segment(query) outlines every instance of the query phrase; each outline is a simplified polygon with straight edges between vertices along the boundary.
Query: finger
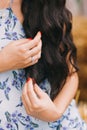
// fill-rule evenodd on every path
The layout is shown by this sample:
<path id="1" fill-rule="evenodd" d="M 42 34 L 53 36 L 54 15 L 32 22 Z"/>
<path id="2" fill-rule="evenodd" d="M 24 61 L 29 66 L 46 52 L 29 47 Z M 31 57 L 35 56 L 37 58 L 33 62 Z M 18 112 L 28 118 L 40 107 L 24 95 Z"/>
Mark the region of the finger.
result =
<path id="1" fill-rule="evenodd" d="M 24 54 L 26 58 L 26 59 L 33 56 L 37 55 L 39 56 L 37 57 L 41 56 L 41 52 L 42 42 L 40 39 L 39 45 L 30 50 L 26 50 Z M 38 53 L 39 53 L 40 54 L 38 54 Z"/>
<path id="2" fill-rule="evenodd" d="M 22 96 L 22 100 L 28 112 L 28 108 L 31 107 L 31 103 L 28 96 L 27 91 L 27 83 L 26 83 L 23 89 Z"/>
<path id="3" fill-rule="evenodd" d="M 28 83 L 27 90 L 28 96 L 30 100 L 31 104 L 35 104 L 38 100 L 38 98 L 34 91 L 33 86 L 34 88 L 32 81 L 32 79 L 30 78 Z"/>
<path id="4" fill-rule="evenodd" d="M 29 110 L 29 106 L 28 108 L 29 104 L 27 103 L 26 102 L 26 101 L 24 97 L 22 95 L 22 101 L 25 109 L 28 115 L 29 113 L 30 115 Z"/>
<path id="5" fill-rule="evenodd" d="M 39 56 L 40 57 L 38 53 L 37 55 L 36 55 L 32 57 L 31 58 L 31 62 L 32 64 L 38 60 L 39 60 Z"/>
<path id="6" fill-rule="evenodd" d="M 42 54 L 38 54 L 34 56 L 32 56 L 28 58 L 23 61 L 25 67 L 26 66 L 31 65 L 36 63 L 36 61 L 38 61 L 41 55 Z"/>
<path id="7" fill-rule="evenodd" d="M 37 33 L 33 40 L 38 41 L 40 38 L 41 40 L 41 32 L 40 31 L 38 32 Z"/>
<path id="8" fill-rule="evenodd" d="M 38 95 L 39 98 L 43 98 L 43 97 L 45 93 L 46 92 L 42 92 L 44 91 L 36 84 L 34 86 L 35 93 Z"/>
<path id="9" fill-rule="evenodd" d="M 40 59 L 41 57 L 41 52 L 39 52 L 33 56 L 31 56 L 31 62 L 33 62 Z"/>
<path id="10" fill-rule="evenodd" d="M 28 63 L 27 64 L 22 66 L 22 68 L 25 68 L 33 65 L 39 62 L 38 61 L 37 59 L 36 61 Z"/>
<path id="11" fill-rule="evenodd" d="M 42 43 L 41 39 L 38 45 L 39 46 L 34 47 L 33 49 L 29 50 L 30 56 L 33 56 L 38 53 L 41 52 Z"/>
<path id="12" fill-rule="evenodd" d="M 28 50 L 29 50 L 35 47 L 36 46 L 37 46 L 41 39 L 41 33 L 39 31 L 34 38 L 35 39 L 29 40 L 28 39 L 28 43 L 27 41 L 23 46 L 25 48 Z"/>

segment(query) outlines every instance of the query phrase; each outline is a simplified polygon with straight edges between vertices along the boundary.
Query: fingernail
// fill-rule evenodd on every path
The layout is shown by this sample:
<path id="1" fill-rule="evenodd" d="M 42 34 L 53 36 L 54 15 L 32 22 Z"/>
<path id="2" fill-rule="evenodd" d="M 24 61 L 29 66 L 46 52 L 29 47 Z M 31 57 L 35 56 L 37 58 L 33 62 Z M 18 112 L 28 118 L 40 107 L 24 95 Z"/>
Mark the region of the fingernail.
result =
<path id="1" fill-rule="evenodd" d="M 42 32 L 40 31 L 41 36 L 42 36 Z"/>
<path id="2" fill-rule="evenodd" d="M 30 40 L 32 40 L 32 38 L 27 38 Z"/>
<path id="3" fill-rule="evenodd" d="M 31 79 L 30 76 L 27 80 L 28 83 Z"/>

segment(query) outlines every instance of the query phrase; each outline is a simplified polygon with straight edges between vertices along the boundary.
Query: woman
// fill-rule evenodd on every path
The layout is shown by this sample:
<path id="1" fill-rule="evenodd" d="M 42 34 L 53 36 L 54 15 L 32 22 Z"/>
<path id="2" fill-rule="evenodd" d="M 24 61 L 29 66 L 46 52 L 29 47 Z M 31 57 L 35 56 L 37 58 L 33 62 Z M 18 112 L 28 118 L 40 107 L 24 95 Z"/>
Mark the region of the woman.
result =
<path id="1" fill-rule="evenodd" d="M 73 121 L 68 115 L 72 113 L 73 110 L 77 111 L 74 105 L 74 101 L 71 101 L 75 94 L 77 87 L 78 83 L 78 79 L 76 71 L 78 67 L 75 67 L 75 52 L 73 55 L 73 51 L 75 48 L 72 42 L 70 35 L 69 24 L 67 27 L 67 22 L 70 23 L 69 19 L 66 17 L 68 16 L 66 12 L 65 13 L 66 18 L 63 25 L 61 18 L 63 17 L 58 17 L 61 21 L 57 21 L 59 23 L 57 27 L 56 34 L 54 32 L 55 28 L 53 18 L 50 25 L 48 20 L 48 25 L 44 24 L 46 19 L 42 19 L 43 22 L 40 21 L 43 15 L 43 8 L 45 12 L 45 18 L 49 16 L 47 12 L 50 4 L 50 9 L 54 8 L 56 0 L 52 4 L 51 1 L 40 0 L 36 1 L 32 0 L 33 1 L 26 0 L 20 1 L 22 0 L 16 0 L 12 2 L 14 3 L 10 3 L 10 7 L 4 10 L 0 10 L 2 15 L 2 12 L 6 12 L 6 16 L 9 18 L 6 17 L 6 22 L 1 22 L 0 26 L 4 27 L 5 33 L 5 37 L 1 36 L 2 47 L 1 45 L 1 54 L 4 59 L 4 54 L 6 53 L 5 58 L 9 56 L 10 61 L 4 63 L 1 57 L 1 61 L 0 63 L 2 68 L 0 76 L 0 130 L 30 130 L 34 129 L 39 130 L 48 130 L 63 129 L 64 126 L 67 130 L 68 129 L 76 127 L 77 128 L 79 123 L 79 127 L 85 129 L 85 125 L 80 118 L 78 112 L 73 120 L 78 122 L 74 123 L 75 126 L 72 125 Z M 24 68 L 31 65 L 35 64 L 40 56 L 41 46 L 41 36 L 40 32 L 35 38 L 35 34 L 39 31 L 39 28 L 42 33 L 42 39 L 43 43 L 42 52 L 42 57 L 37 64 L 27 69 L 26 77 L 29 76 L 33 77 L 43 90 L 49 94 L 51 93 L 51 100 L 48 95 L 41 90 L 34 81 L 32 85 L 32 79 L 28 79 L 29 81 L 25 85 L 23 91 L 23 97 L 22 95 L 23 104 L 21 100 L 22 87 L 25 82 L 25 75 L 24 70 L 18 68 Z M 27 56 L 23 56 L 29 58 L 26 65 L 22 64 L 27 62 L 19 57 L 23 53 L 24 55 L 26 50 Z M 65 3 L 63 0 L 56 4 L 59 5 L 61 12 L 64 7 Z M 27 38 L 31 38 L 34 40 L 28 39 L 30 40 L 24 39 L 20 40 L 17 39 L 25 38 L 25 33 Z M 63 44 L 61 41 L 61 34 L 64 38 Z M 19 40 L 18 41 L 11 42 L 11 44 L 6 44 L 13 40 Z M 53 22 L 53 26 L 49 31 L 49 27 Z M 24 50 L 17 51 L 18 47 Z M 24 32 L 21 24 L 19 24 L 23 22 Z M 22 14 L 20 9 L 22 3 Z M 16 44 L 17 46 L 13 52 L 12 48 L 15 48 Z M 68 122 L 67 122 L 65 126 L 64 120 L 66 122 L 68 118 Z M 74 79 L 75 84 L 71 85 Z M 51 89 L 51 86 L 55 86 L 55 88 Z M 17 52 L 22 52 L 18 55 L 15 54 L 17 54 Z M 49 53 L 52 51 L 51 47 L 53 49 L 53 53 Z M 66 48 L 69 47 L 69 43 L 71 46 L 71 48 Z M 57 71 L 55 67 L 59 67 Z M 65 113 L 62 117 L 62 115 L 66 109 Z M 57 44 L 61 42 L 60 46 Z M 14 59 L 12 58 L 16 55 L 16 57 Z M 40 16 L 38 13 L 41 11 Z M 4 21 L 5 18 L 1 17 Z M 7 45 L 8 46 L 4 47 L 3 45 Z M 71 59 L 71 65 L 69 59 Z M 57 14 L 54 15 L 62 16 Z M 47 34 L 45 33 L 48 29 Z M 49 35 L 50 37 L 52 39 L 49 39 Z M 34 57 L 32 60 L 32 55 Z M 6 61 L 7 58 L 3 60 Z M 59 114 L 59 109 L 61 110 Z M 29 114 L 26 114 L 26 110 L 27 112 Z M 52 123 L 51 121 L 56 121 Z M 9 51 L 6 54 L 7 50 Z M 9 52 L 11 50 L 12 53 Z M 5 64 L 1 64 L 2 62 Z M 11 63 L 8 65 L 7 63 Z M 57 72 L 55 76 L 55 72 Z M 16 35 L 15 30 L 17 33 Z M 18 59 L 16 62 L 17 57 Z M 13 70 L 18 69 L 20 70 Z M 9 23 L 11 24 L 6 24 Z M 58 30 L 58 35 L 57 33 Z M 33 47 L 38 47 L 36 48 Z M 57 49 L 58 46 L 58 51 Z M 24 107 L 23 105 L 24 102 Z M 25 105 L 25 110 L 24 108 Z M 67 129 L 66 127 L 67 124 Z"/>
<path id="2" fill-rule="evenodd" d="M 41 34 L 42 33 L 38 32 L 37 33 L 33 40 L 32 41 L 30 37 L 26 38 L 25 35 L 22 25 L 22 16 L 20 11 L 21 1 L 15 1 L 14 3 L 11 1 L 2 0 L 1 2 L 0 0 L 0 130 L 10 130 L 14 129 L 16 130 L 18 126 L 16 121 L 16 117 L 15 115 L 18 110 L 22 106 L 23 106 L 20 99 L 22 91 L 23 84 L 24 84 L 26 80 L 25 76 L 25 72 L 23 68 L 34 64 L 37 63 L 40 57 L 41 53 Z M 20 122 L 23 122 L 23 118 L 21 114 L 19 117 L 20 118 Z M 24 130 L 24 126 L 22 129 L 20 128 L 19 127 L 20 130 Z M 16 17 L 14 13 L 17 13 L 17 17 Z M 16 6 L 17 8 L 18 14 L 16 11 Z M 21 111 L 23 110 L 24 112 L 24 108 L 22 108 Z M 20 23 L 19 21 L 18 19 L 20 19 Z"/>
<path id="3" fill-rule="evenodd" d="M 30 67 L 26 68 L 26 76 L 29 77 L 27 82 L 24 87 L 23 91 L 22 100 L 25 107 L 26 111 L 29 116 L 29 120 L 30 122 L 28 127 L 29 129 L 38 130 L 81 130 L 79 129 L 85 130 L 87 129 L 86 125 L 81 119 L 77 110 L 74 99 L 73 101 L 72 99 L 74 98 L 78 85 L 78 77 L 77 73 L 78 69 L 76 63 L 76 49 L 72 39 L 71 32 L 72 25 L 71 20 L 71 15 L 69 11 L 67 10 L 65 6 L 66 0 L 36 0 L 38 1 L 32 0 L 23 0 L 22 3 L 22 12 L 24 17 L 23 26 L 25 31 L 26 37 L 31 37 L 33 38 L 38 30 L 42 31 L 42 54 L 40 59 L 38 63 Z"/>

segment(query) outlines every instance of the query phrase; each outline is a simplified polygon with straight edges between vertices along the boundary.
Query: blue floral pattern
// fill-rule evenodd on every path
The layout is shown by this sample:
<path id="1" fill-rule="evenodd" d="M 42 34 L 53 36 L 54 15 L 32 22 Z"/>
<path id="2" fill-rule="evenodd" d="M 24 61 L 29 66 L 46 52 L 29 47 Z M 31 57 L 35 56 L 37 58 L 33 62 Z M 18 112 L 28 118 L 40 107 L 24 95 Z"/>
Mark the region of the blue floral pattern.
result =
<path id="1" fill-rule="evenodd" d="M 6 80 L 1 83 L 0 81 L 0 88 L 4 93 L 6 98 L 9 100 L 9 94 L 10 90 L 11 90 L 9 86 L 7 86 L 8 78 Z"/>
<path id="2" fill-rule="evenodd" d="M 75 102 L 73 99 L 72 101 L 63 115 L 60 119 L 54 122 L 45 122 L 37 119 L 26 114 L 23 104 L 21 100 L 22 89 L 26 79 L 25 78 L 25 71 L 22 69 L 18 70 L 14 70 L 1 73 L 0 74 L 0 130 L 87 130 L 86 124 L 82 120 L 77 110 L 77 108 L 75 104 Z M 6 9 L 0 10 L 0 50 L 2 49 L 13 40 L 17 40 L 23 38 L 25 38 L 25 34 L 23 28 L 21 24 L 17 18 L 12 11 L 11 7 Z M 47 93 L 50 97 L 50 85 L 48 81 L 46 80 L 44 80 L 40 85 L 41 89 Z M 5 17 L 2 17 L 2 14 L 5 13 Z M 75 115 L 75 117 L 73 113 L 77 114 Z"/>

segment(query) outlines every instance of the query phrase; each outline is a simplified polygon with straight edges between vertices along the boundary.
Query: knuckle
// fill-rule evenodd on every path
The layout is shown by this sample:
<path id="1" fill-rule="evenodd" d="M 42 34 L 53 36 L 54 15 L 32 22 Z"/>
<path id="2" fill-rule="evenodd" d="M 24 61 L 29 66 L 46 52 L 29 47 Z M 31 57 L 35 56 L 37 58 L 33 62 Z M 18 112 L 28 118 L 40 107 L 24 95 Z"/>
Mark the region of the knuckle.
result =
<path id="1" fill-rule="evenodd" d="M 34 64 L 39 62 L 38 61 L 38 60 L 36 60 Z"/>
<path id="2" fill-rule="evenodd" d="M 30 59 L 26 56 L 28 55 L 22 55 L 22 59 L 24 64 L 26 64 L 29 60 Z"/>
<path id="3" fill-rule="evenodd" d="M 22 56 L 24 60 L 25 59 L 27 58 L 27 54 L 23 54 Z"/>
<path id="4" fill-rule="evenodd" d="M 27 64 L 27 60 L 26 60 L 23 61 L 25 66 Z"/>
<path id="5" fill-rule="evenodd" d="M 38 58 L 38 54 L 35 54 L 34 59 L 35 60 L 39 59 Z"/>
<path id="6" fill-rule="evenodd" d="M 33 109 L 36 110 L 34 109 L 39 109 L 40 108 L 40 104 L 38 102 L 34 102 L 32 106 Z"/>
<path id="7" fill-rule="evenodd" d="M 20 47 L 19 49 L 21 53 L 22 53 L 26 52 L 26 48 Z"/>
<path id="8" fill-rule="evenodd" d="M 24 53 L 23 55 L 23 59 L 27 61 L 31 58 L 29 57 L 31 57 L 29 51 L 28 53 Z"/>
<path id="9" fill-rule="evenodd" d="M 27 91 L 27 94 L 31 94 L 31 92 L 29 88 Z"/>
<path id="10" fill-rule="evenodd" d="M 33 65 L 37 63 L 38 61 L 39 60 L 35 60 L 32 64 Z"/>

